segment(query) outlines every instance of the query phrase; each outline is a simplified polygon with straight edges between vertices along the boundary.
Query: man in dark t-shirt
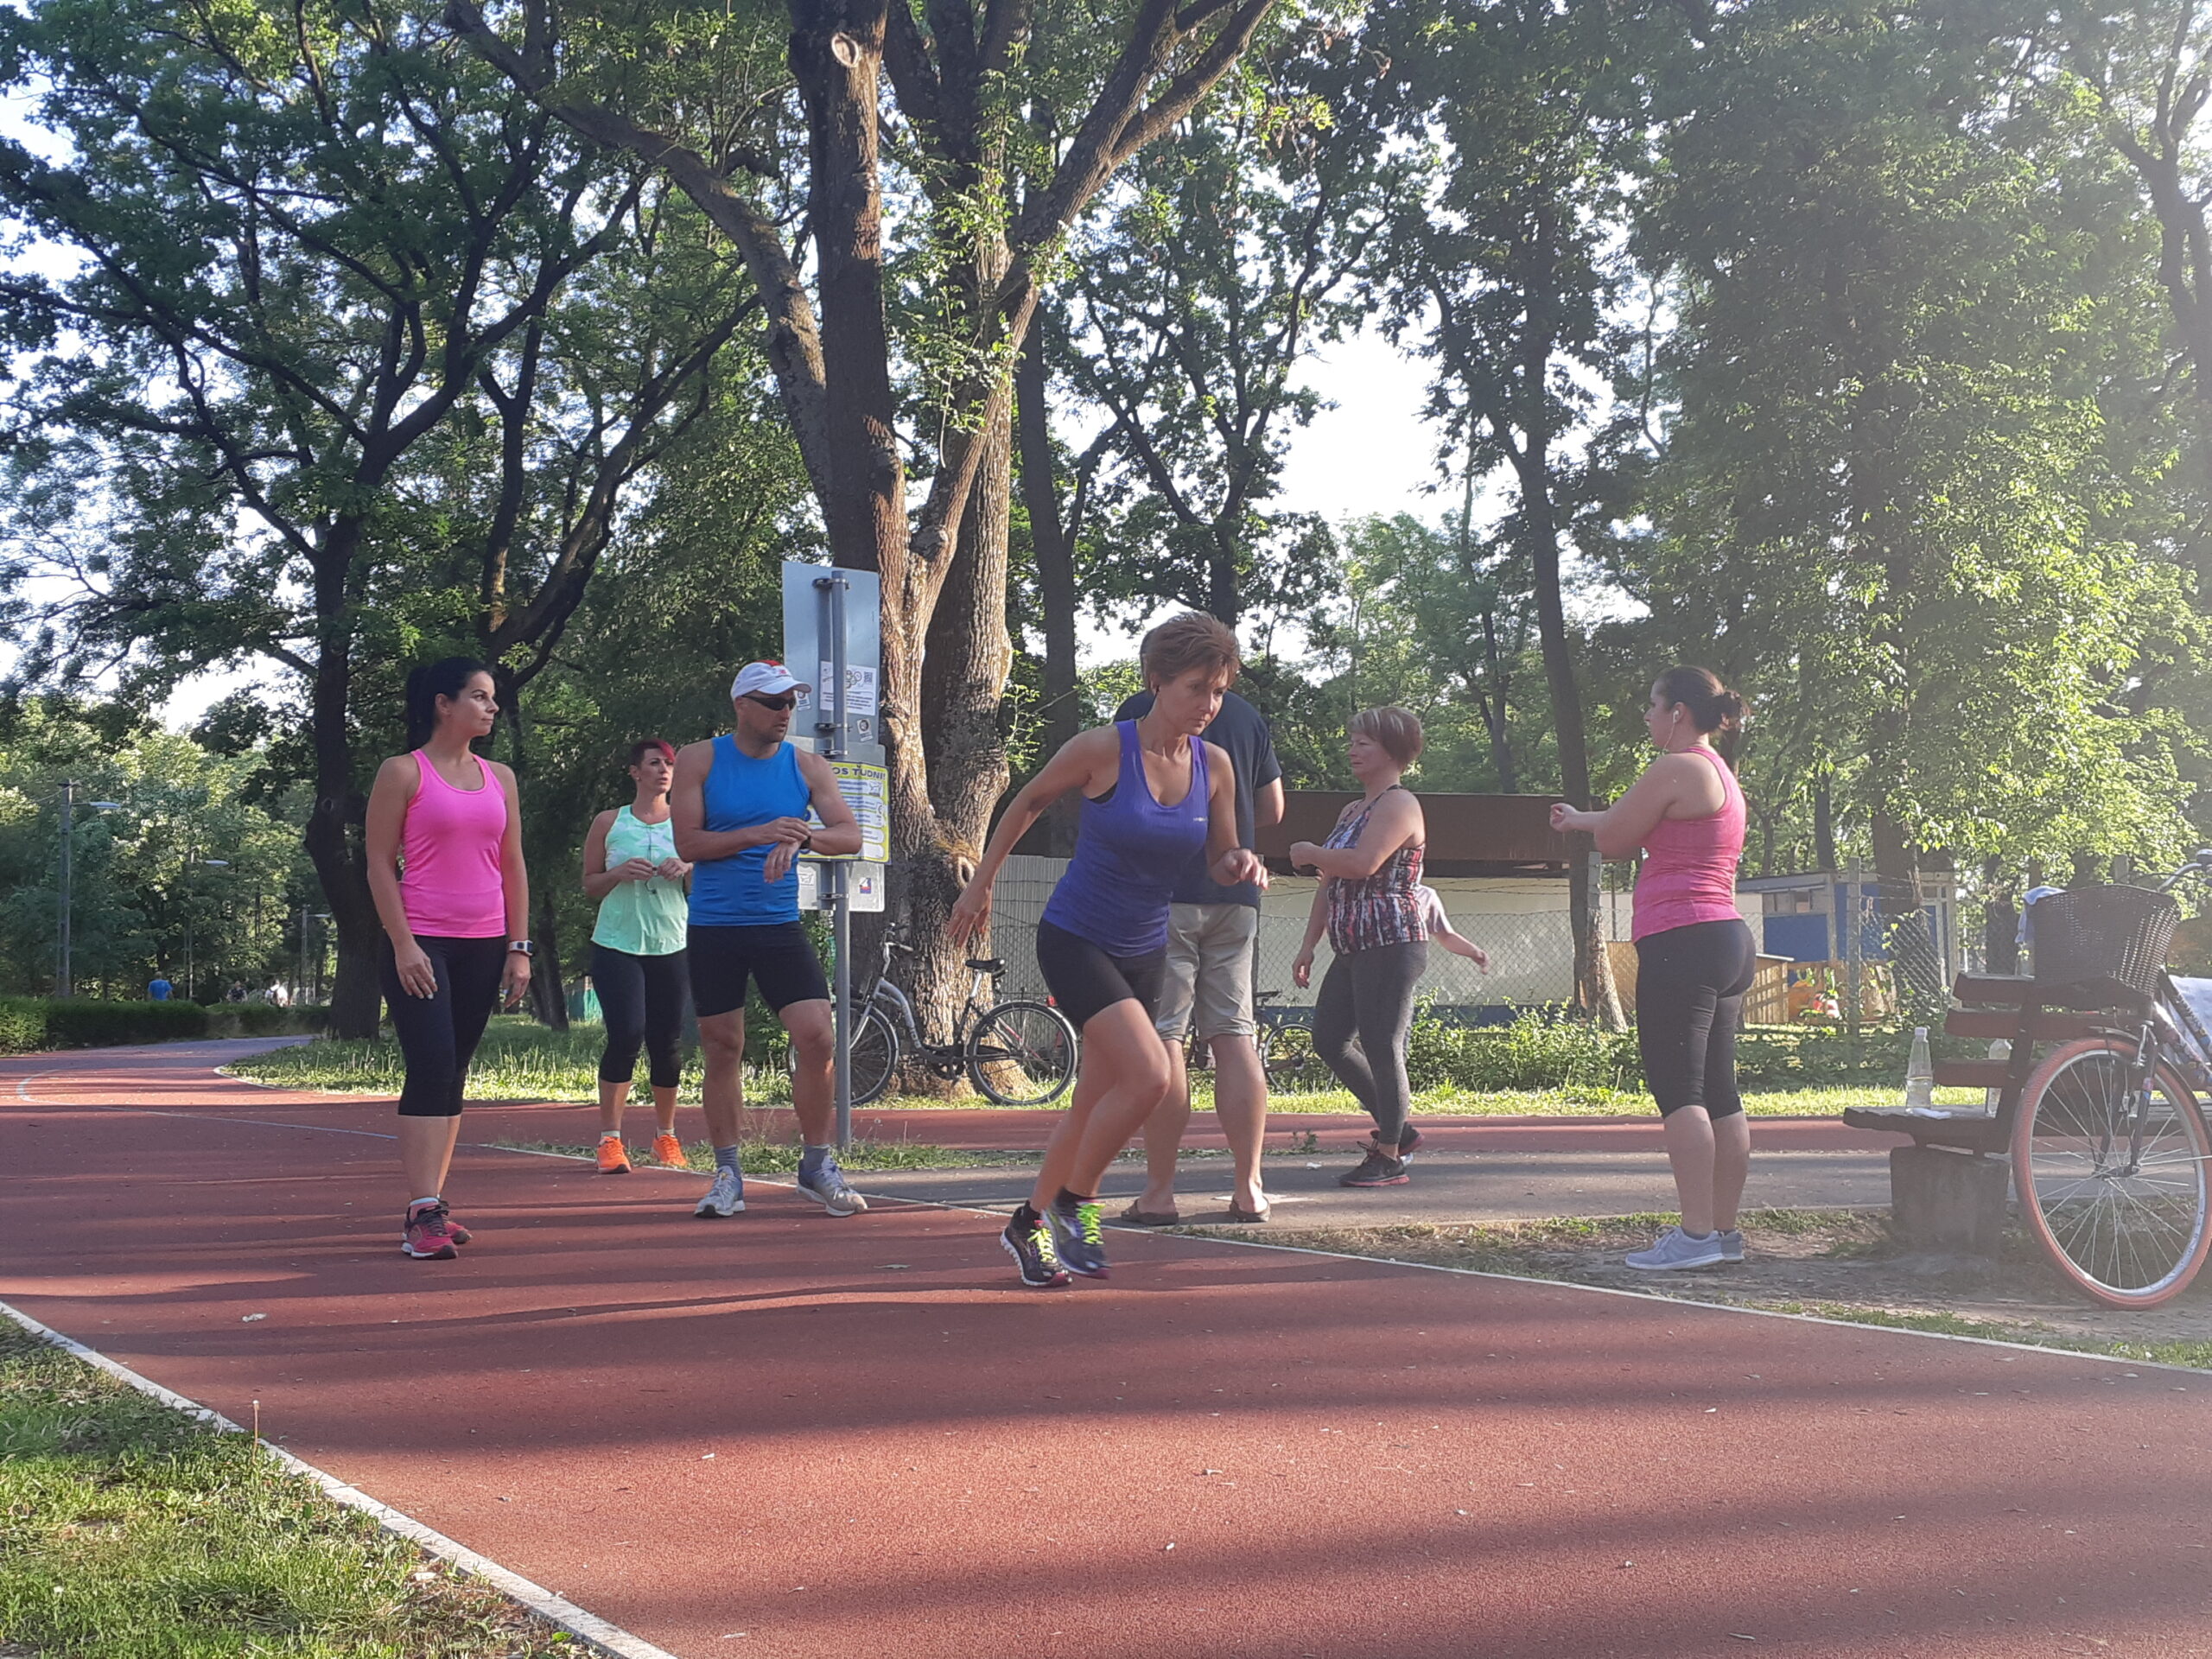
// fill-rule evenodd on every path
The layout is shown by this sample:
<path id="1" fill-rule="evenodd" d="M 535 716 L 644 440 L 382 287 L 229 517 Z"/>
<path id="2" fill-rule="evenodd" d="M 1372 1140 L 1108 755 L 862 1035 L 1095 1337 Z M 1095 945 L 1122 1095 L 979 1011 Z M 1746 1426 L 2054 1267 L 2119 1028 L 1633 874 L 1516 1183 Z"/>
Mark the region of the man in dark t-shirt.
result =
<path id="1" fill-rule="evenodd" d="M 1230 1217 L 1236 1220 L 1264 1221 L 1268 1210 L 1259 1177 L 1267 1102 L 1266 1077 L 1255 1046 L 1253 962 L 1262 898 L 1255 884 L 1223 887 L 1209 880 L 1202 855 L 1179 879 L 1173 890 L 1166 966 L 1155 1025 L 1168 1048 L 1171 1086 L 1146 1124 L 1147 1181 L 1144 1193 L 1122 1218 L 1148 1224 L 1167 1224 L 1180 1219 L 1173 1194 L 1177 1157 L 1191 1110 L 1185 1055 L 1185 1038 L 1192 1027 L 1209 1046 L 1215 1071 L 1216 1109 L 1236 1166 Z M 1281 772 L 1265 718 L 1246 700 L 1230 690 L 1203 736 L 1228 753 L 1234 765 L 1238 846 L 1253 849 L 1257 829 L 1280 822 L 1284 810 Z M 1151 709 L 1153 696 L 1145 691 L 1123 702 L 1115 721 L 1135 720 Z"/>

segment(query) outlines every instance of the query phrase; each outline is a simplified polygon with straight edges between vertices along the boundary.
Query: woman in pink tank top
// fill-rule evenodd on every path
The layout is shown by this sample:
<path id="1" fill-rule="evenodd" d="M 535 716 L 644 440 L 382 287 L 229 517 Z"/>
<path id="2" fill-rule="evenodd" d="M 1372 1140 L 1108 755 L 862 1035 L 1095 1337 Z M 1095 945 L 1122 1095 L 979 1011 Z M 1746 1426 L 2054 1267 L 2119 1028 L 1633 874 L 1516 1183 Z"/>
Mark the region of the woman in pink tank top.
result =
<path id="1" fill-rule="evenodd" d="M 467 1070 L 503 988 L 509 1007 L 518 1003 L 530 980 L 529 901 L 515 782 L 507 766 L 478 758 L 471 746 L 493 731 L 498 708 L 490 670 L 471 658 L 452 658 L 413 671 L 407 686 L 408 725 L 414 752 L 384 761 L 367 805 L 365 836 L 371 891 L 383 926 L 379 977 L 405 1067 L 397 1138 L 410 1197 L 403 1225 L 403 1250 L 419 1259 L 450 1259 L 471 1235 L 452 1219 L 442 1194 L 457 1135 Z"/>
<path id="2" fill-rule="evenodd" d="M 1636 998 L 1638 1041 L 1647 1081 L 1661 1112 L 1682 1218 L 1650 1249 L 1628 1255 L 1628 1265 L 1652 1271 L 1700 1268 L 1744 1258 L 1736 1215 L 1748 1171 L 1750 1135 L 1735 1080 L 1734 1046 L 1756 964 L 1756 944 L 1736 907 L 1733 888 L 1745 831 L 1745 804 L 1732 770 L 1713 745 L 1715 734 L 1733 730 L 1743 715 L 1744 700 L 1707 670 L 1677 667 L 1656 680 L 1646 715 L 1647 730 L 1662 753 L 1620 799 L 1605 811 L 1582 811 L 1561 803 L 1551 810 L 1554 829 L 1590 832 L 1606 858 L 1646 855 L 1635 893 L 1632 932 L 1639 957 Z"/>

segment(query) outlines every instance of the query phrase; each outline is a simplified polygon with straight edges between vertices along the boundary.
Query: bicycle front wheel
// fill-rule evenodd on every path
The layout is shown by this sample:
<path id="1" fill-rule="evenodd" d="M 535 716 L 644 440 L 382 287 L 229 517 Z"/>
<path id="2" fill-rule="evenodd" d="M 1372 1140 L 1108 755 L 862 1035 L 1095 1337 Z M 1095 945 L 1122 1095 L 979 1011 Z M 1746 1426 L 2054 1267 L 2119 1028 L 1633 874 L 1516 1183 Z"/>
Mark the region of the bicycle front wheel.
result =
<path id="1" fill-rule="evenodd" d="M 1056 1008 L 1040 1002 L 1015 1001 L 996 1005 L 982 1016 L 967 1041 L 966 1066 L 974 1085 L 993 1101 L 1005 1105 L 1042 1106 L 1058 1099 L 1072 1083 L 1077 1065 L 1078 1039 L 1073 1025 Z"/>
<path id="2" fill-rule="evenodd" d="M 2152 1068 L 2145 1103 L 2131 1090 L 2136 1046 L 2124 1038 L 2088 1038 L 2062 1045 L 2044 1060 L 2024 1085 L 2012 1132 L 2012 1168 L 2023 1221 L 2053 1265 L 2094 1300 L 2118 1308 L 2148 1308 L 2166 1301 L 2189 1285 L 2211 1246 L 2206 1169 L 2212 1142 L 2192 1090 L 2163 1060 Z"/>
<path id="3" fill-rule="evenodd" d="M 1285 1095 L 1314 1091 L 1325 1085 L 1325 1072 L 1313 1052 L 1311 1031 L 1305 1026 L 1287 1022 L 1262 1026 L 1259 1052 L 1270 1094 Z"/>
<path id="4" fill-rule="evenodd" d="M 850 1056 L 851 1101 L 855 1107 L 872 1103 L 885 1093 L 898 1070 L 901 1046 L 895 1027 L 880 1010 L 871 1006 L 853 1033 Z"/>

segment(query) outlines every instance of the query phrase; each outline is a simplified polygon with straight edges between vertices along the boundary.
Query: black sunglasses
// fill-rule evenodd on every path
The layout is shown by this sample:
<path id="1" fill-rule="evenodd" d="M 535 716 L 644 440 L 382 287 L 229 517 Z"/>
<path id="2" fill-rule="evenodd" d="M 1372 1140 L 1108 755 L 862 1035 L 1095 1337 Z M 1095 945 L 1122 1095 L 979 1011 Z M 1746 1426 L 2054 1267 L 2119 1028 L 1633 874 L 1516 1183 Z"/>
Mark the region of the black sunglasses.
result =
<path id="1" fill-rule="evenodd" d="M 779 696 L 772 697 L 759 694 L 747 694 L 746 699 L 758 706 L 772 711 L 787 711 L 795 708 L 797 701 L 795 694 L 787 693 Z"/>

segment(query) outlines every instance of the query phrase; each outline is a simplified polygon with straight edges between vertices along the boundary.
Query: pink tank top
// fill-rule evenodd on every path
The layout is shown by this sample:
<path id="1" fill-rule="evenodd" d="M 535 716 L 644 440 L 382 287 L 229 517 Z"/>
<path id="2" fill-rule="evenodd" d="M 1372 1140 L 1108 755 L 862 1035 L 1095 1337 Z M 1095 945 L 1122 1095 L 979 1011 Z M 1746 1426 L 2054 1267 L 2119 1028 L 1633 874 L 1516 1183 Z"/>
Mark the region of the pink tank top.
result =
<path id="1" fill-rule="evenodd" d="M 400 890 L 410 930 L 419 936 L 469 938 L 501 937 L 506 931 L 500 850 L 509 816 L 504 791 L 480 758 L 475 757 L 482 786 L 474 791 L 458 789 L 442 778 L 429 757 L 415 751 L 420 781 L 404 819 L 402 848 L 404 864 Z"/>
<path id="2" fill-rule="evenodd" d="M 1719 811 L 1700 819 L 1663 820 L 1644 838 L 1647 855 L 1635 891 L 1631 933 L 1634 939 L 1688 925 L 1740 918 L 1734 899 L 1735 879 L 1745 836 L 1746 811 L 1741 791 L 1728 766 L 1713 752 L 1700 747 L 1690 752 L 1702 754 L 1716 766 L 1723 785 L 1726 801 Z"/>

